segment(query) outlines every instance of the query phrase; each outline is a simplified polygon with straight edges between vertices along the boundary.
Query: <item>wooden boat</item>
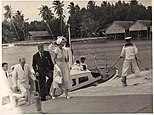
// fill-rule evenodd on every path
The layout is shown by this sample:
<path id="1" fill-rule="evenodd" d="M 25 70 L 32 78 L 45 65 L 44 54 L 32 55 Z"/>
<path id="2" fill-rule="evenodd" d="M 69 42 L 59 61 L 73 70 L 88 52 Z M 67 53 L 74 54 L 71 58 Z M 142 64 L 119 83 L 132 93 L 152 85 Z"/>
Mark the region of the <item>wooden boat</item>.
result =
<path id="1" fill-rule="evenodd" d="M 71 90 L 72 91 L 83 88 L 91 86 L 95 84 L 95 83 L 99 84 L 97 83 L 106 83 L 115 78 L 118 74 L 118 70 L 115 68 L 111 68 L 111 69 L 108 67 L 107 69 L 103 68 L 101 68 L 98 70 L 88 70 L 88 69 L 84 71 L 78 70 L 71 70 L 71 77 L 73 82 Z M 108 72 L 109 68 L 110 70 L 108 74 L 106 74 L 106 69 Z"/>
<path id="2" fill-rule="evenodd" d="M 86 88 L 92 86 L 96 85 L 94 84 L 98 84 L 103 83 L 104 84 L 109 82 L 115 78 L 118 74 L 118 70 L 115 68 L 108 67 L 106 68 L 99 68 L 99 70 L 95 69 L 91 70 L 86 69 L 88 70 L 83 71 L 75 69 L 74 71 L 73 68 L 70 72 L 70 74 L 72 79 L 73 85 L 72 83 L 72 88 L 70 90 L 71 92 L 77 90 L 81 90 L 79 89 Z M 63 93 L 62 89 L 59 88 L 58 90 L 57 88 L 55 94 L 58 96 L 62 95 Z M 106 74 L 106 70 L 107 71 L 110 70 L 108 74 Z"/>

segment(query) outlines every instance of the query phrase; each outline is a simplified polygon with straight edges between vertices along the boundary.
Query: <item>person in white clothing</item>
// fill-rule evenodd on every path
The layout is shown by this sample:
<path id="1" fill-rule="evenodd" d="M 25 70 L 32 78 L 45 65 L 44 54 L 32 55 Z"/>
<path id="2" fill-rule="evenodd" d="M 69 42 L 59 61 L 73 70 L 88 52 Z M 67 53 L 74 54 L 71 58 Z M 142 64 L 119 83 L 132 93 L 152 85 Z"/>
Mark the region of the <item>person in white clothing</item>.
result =
<path id="1" fill-rule="evenodd" d="M 123 46 L 122 51 L 120 57 L 121 58 L 125 58 L 123 65 L 122 70 L 121 80 L 123 87 L 127 86 L 126 78 L 128 70 L 130 65 L 132 64 L 132 68 L 134 71 L 136 76 L 141 76 L 140 73 L 140 71 L 136 61 L 138 60 L 136 60 L 136 56 L 138 52 L 138 51 L 137 47 L 132 43 L 131 42 L 131 37 L 126 37 L 125 40 L 126 40 L 126 44 Z"/>
<path id="2" fill-rule="evenodd" d="M 3 64 L 2 62 L 2 72 L 1 70 L 2 74 L 0 81 L 3 82 L 4 86 L 10 89 L 9 77 L 8 68 L 8 63 L 4 62 Z"/>
<path id="3" fill-rule="evenodd" d="M 25 58 L 21 58 L 20 60 L 19 58 L 19 64 L 16 65 L 14 69 L 12 77 L 13 77 L 13 81 L 14 91 L 17 92 L 18 90 L 22 92 L 21 93 L 25 98 L 28 103 L 29 87 L 30 89 L 29 80 L 29 79 L 32 74 L 32 71 L 31 73 L 30 68 L 28 64 L 26 64 L 26 60 Z"/>
<path id="4" fill-rule="evenodd" d="M 80 58 L 81 63 L 80 64 L 80 70 L 83 71 L 87 70 L 87 64 L 85 63 L 86 57 L 82 56 Z"/>
<path id="5" fill-rule="evenodd" d="M 79 60 L 75 60 L 77 61 L 72 65 L 72 69 L 75 69 L 80 70 L 80 61 Z"/>

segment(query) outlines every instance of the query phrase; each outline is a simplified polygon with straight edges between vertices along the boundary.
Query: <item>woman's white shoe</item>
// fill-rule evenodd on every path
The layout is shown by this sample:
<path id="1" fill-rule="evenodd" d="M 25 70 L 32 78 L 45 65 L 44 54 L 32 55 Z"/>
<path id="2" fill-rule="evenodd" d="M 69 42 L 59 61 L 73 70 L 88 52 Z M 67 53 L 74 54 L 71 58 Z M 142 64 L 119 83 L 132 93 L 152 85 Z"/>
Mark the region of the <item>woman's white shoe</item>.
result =
<path id="1" fill-rule="evenodd" d="M 67 99 L 70 99 L 70 96 L 66 96 Z"/>
<path id="2" fill-rule="evenodd" d="M 56 97 L 52 96 L 53 101 Z"/>

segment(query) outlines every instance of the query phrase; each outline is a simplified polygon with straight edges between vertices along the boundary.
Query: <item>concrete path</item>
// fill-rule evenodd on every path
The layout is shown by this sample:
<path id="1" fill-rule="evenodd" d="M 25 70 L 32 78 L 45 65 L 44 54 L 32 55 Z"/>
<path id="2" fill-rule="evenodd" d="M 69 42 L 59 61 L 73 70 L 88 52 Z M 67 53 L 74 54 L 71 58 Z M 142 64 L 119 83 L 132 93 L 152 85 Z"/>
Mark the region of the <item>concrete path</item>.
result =
<path id="1" fill-rule="evenodd" d="M 134 74 L 129 75 L 127 81 L 128 85 L 127 87 L 123 87 L 121 86 L 121 82 L 119 78 L 115 78 L 115 79 L 109 82 L 103 83 L 96 86 L 92 86 L 87 88 L 78 90 L 69 93 L 72 98 L 66 99 L 63 95 L 54 100 L 49 100 L 42 102 L 42 109 L 44 113 L 52 114 L 53 113 L 77 113 L 75 114 L 82 113 L 152 113 L 153 111 L 153 102 L 152 98 L 153 90 L 152 91 L 153 85 L 152 81 L 153 79 L 152 74 L 152 70 L 148 70 L 150 71 L 145 71 L 141 72 L 142 76 L 142 77 L 137 78 Z M 13 109 L 11 113 L 14 111 L 18 113 L 37 113 L 36 110 L 35 105 L 30 105 L 32 106 L 20 107 Z"/>
<path id="2" fill-rule="evenodd" d="M 42 103 L 42 109 L 44 113 L 49 114 L 84 114 L 109 113 L 152 113 L 153 111 L 153 104 L 152 95 L 126 95 L 122 96 L 122 95 L 120 96 L 81 96 L 73 97 L 69 99 L 67 99 L 63 97 L 53 100 L 49 100 L 45 102 Z M 20 109 L 20 113 L 22 113 L 26 114 L 29 113 L 34 114 L 38 113 L 36 111 L 35 105 L 32 105 L 28 107 L 21 107 Z"/>

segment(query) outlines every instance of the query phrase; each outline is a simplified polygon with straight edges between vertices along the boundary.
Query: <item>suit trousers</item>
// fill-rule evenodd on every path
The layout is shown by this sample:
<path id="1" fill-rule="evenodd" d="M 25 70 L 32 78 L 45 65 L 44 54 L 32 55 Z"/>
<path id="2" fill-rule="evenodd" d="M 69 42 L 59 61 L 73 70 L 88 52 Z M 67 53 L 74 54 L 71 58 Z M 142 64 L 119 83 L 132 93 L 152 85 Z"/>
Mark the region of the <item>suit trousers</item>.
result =
<path id="1" fill-rule="evenodd" d="M 46 95 L 49 95 L 51 86 L 53 81 L 53 72 L 51 71 L 49 71 L 46 76 L 47 76 L 46 85 L 46 91 L 45 89 L 46 93 L 45 91 Z"/>
<path id="2" fill-rule="evenodd" d="M 40 72 L 40 76 L 37 77 L 37 78 L 39 81 L 40 89 L 39 94 L 41 97 L 42 102 L 44 100 L 46 100 L 46 96 L 49 95 L 50 89 L 53 79 L 53 73 L 51 70 L 49 71 L 45 74 L 41 74 Z M 47 76 L 48 79 L 46 79 Z"/>

